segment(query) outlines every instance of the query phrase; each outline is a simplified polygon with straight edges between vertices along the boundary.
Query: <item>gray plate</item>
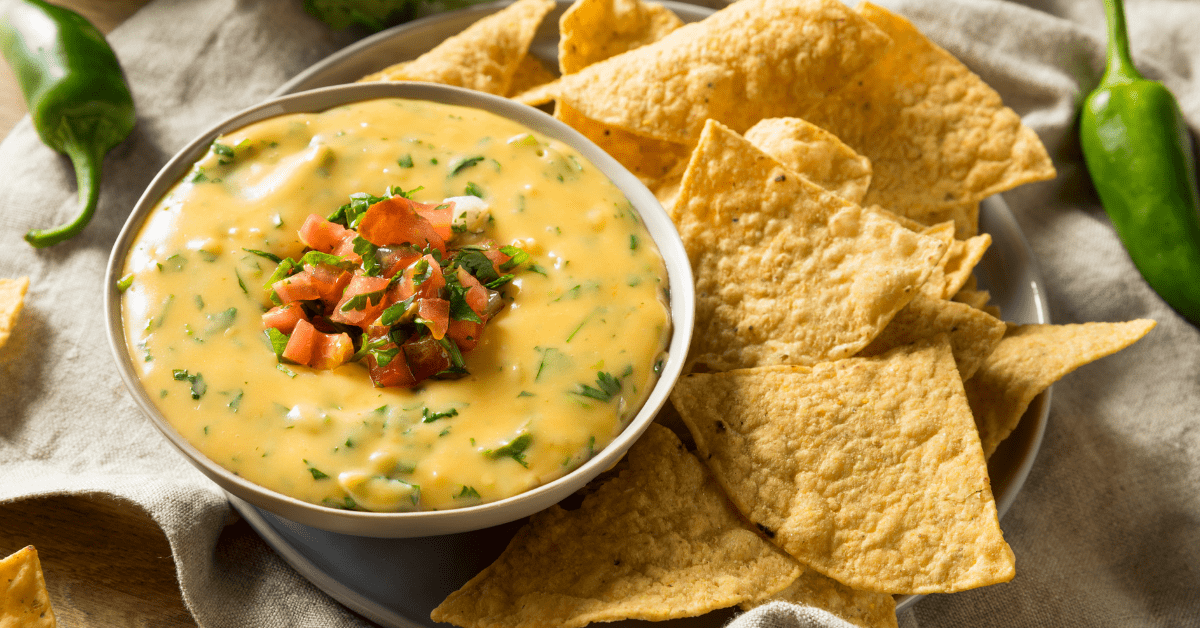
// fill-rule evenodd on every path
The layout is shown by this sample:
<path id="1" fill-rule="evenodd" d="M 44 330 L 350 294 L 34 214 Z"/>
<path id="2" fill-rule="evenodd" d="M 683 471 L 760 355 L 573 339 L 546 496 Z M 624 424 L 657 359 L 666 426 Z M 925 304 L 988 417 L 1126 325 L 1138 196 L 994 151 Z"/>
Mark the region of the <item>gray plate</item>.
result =
<path id="1" fill-rule="evenodd" d="M 254 529 L 295 569 L 339 602 L 372 621 L 390 628 L 434 626 L 428 612 L 497 557 L 523 522 L 468 533 L 413 539 L 384 539 L 348 536 L 304 526 L 271 514 L 230 495 L 230 501 Z M 371 36 L 323 60 L 283 85 L 275 96 L 352 81 L 400 61 L 412 59 L 477 20 L 506 5 L 499 2 L 423 19 Z M 1044 285 L 1028 245 L 1004 201 L 998 195 L 982 202 L 979 230 L 990 234 L 994 242 L 975 271 L 981 288 L 988 290 L 1007 321 L 1024 324 L 1049 322 Z M 1000 445 L 989 462 L 989 473 L 1000 516 L 1008 511 L 1026 478 L 1039 449 L 1049 412 L 1050 390 L 1035 399 L 1014 433 Z M 534 41 L 532 52 L 554 67 L 557 51 L 557 21 L 569 3 L 563 1 L 545 20 Z M 665 624 L 674 627 L 720 627 L 736 613 L 728 610 Z M 698 21 L 712 12 L 706 7 L 663 1 L 686 22 Z M 921 596 L 898 596 L 898 610 L 915 603 Z M 645 625 L 637 620 L 610 624 L 615 627 Z"/>

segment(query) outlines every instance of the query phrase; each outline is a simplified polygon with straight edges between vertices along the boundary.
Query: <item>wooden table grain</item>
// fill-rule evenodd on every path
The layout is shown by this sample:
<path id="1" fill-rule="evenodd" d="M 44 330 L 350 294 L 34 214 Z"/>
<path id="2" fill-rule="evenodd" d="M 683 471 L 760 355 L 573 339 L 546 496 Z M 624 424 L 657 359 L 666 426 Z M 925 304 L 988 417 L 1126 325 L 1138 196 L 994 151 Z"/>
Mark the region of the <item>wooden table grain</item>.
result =
<path id="1" fill-rule="evenodd" d="M 38 550 L 58 625 L 73 628 L 193 628 L 197 625 L 183 604 L 170 547 L 164 534 L 149 515 L 136 506 L 107 497 L 75 495 L 44 497 L 0 506 L 0 558 L 32 543 Z M 80 12 L 106 34 L 143 6 L 149 0 L 51 0 Z M 0 62 L 0 137 L 6 136 L 26 113 L 23 97 L 8 65 Z"/>

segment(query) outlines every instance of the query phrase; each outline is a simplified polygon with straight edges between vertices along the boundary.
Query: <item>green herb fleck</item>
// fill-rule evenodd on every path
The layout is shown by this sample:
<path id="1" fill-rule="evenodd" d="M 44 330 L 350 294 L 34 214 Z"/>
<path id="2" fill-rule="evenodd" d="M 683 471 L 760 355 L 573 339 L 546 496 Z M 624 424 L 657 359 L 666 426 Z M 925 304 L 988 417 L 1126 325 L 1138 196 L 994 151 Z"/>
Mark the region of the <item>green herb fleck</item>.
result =
<path id="1" fill-rule="evenodd" d="M 483 198 L 484 194 L 482 190 L 476 183 L 472 182 L 468 182 L 464 190 L 466 195 L 474 196 L 479 198 Z"/>
<path id="2" fill-rule="evenodd" d="M 528 468 L 528 464 L 525 460 L 525 452 L 532 442 L 532 436 L 527 433 L 523 433 L 504 445 L 494 450 L 486 450 L 482 453 L 490 458 L 494 459 L 507 458 L 512 458 L 524 467 Z"/>
<path id="3" fill-rule="evenodd" d="M 192 376 L 186 369 L 174 369 L 172 372 L 173 379 L 177 381 L 186 381 L 190 383 L 190 389 L 191 397 L 195 400 L 200 399 L 207 391 L 207 385 L 203 378 L 202 374 L 198 372 Z"/>
<path id="4" fill-rule="evenodd" d="M 458 494 L 453 496 L 454 499 L 471 498 L 481 498 L 480 494 L 477 492 L 475 488 L 469 486 L 463 485 L 461 492 Z"/>
<path id="5" fill-rule="evenodd" d="M 134 275 L 130 273 L 123 276 L 119 279 L 117 283 L 117 287 L 120 292 L 124 292 L 131 287 L 134 281 Z"/>
<path id="6" fill-rule="evenodd" d="M 431 412 L 428 407 L 422 407 L 422 423 L 429 423 L 442 418 L 452 417 L 458 415 L 458 411 L 454 408 L 441 412 Z"/>
<path id="7" fill-rule="evenodd" d="M 452 176 L 460 174 L 463 171 L 476 165 L 485 158 L 482 156 L 472 156 L 474 157 L 463 158 L 452 165 L 450 175 Z"/>
<path id="8" fill-rule="evenodd" d="M 403 168 L 413 168 L 414 166 L 413 160 L 411 154 L 406 154 L 397 160 L 398 165 Z"/>

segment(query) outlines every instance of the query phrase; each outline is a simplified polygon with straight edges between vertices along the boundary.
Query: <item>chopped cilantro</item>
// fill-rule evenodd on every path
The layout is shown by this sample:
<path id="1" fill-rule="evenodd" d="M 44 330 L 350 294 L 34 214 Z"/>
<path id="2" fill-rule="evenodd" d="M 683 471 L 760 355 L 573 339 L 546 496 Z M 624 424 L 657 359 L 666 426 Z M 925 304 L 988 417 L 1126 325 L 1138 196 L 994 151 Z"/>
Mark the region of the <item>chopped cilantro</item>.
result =
<path id="1" fill-rule="evenodd" d="M 266 329 L 266 333 L 273 351 L 279 359 L 282 355 L 290 339 L 290 336 L 273 327 Z"/>
<path id="2" fill-rule="evenodd" d="M 303 462 L 307 467 L 307 469 L 311 474 L 314 480 L 318 480 L 330 478 L 327 474 L 312 466 L 311 466 L 307 460 L 303 460 Z"/>
<path id="3" fill-rule="evenodd" d="M 428 407 L 422 407 L 422 423 L 429 423 L 442 418 L 452 417 L 458 415 L 458 411 L 454 408 L 441 412 L 431 412 Z"/>
<path id="4" fill-rule="evenodd" d="M 279 256 L 272 253 L 260 250 L 255 249 L 243 248 L 243 250 L 263 258 L 267 259 L 276 263 L 282 262 L 282 260 Z"/>
<path id="5" fill-rule="evenodd" d="M 463 485 L 461 492 L 458 494 L 452 497 L 456 499 L 467 498 L 479 498 L 481 497 L 475 488 L 469 486 Z"/>
<path id="6" fill-rule="evenodd" d="M 585 384 L 580 384 L 573 393 L 582 396 L 605 402 L 609 401 L 621 391 L 622 387 L 622 379 L 627 376 L 633 371 L 631 366 L 619 378 L 614 376 L 609 373 L 601 371 L 597 373 L 597 386 L 593 387 Z"/>
<path id="7" fill-rule="evenodd" d="M 509 458 L 513 459 L 524 467 L 528 468 L 528 464 L 525 460 L 524 454 L 532 442 L 532 436 L 528 433 L 523 433 L 495 450 L 484 450 L 484 455 L 492 459 Z"/>
<path id="8" fill-rule="evenodd" d="M 243 398 L 243 391 L 239 389 L 232 397 L 230 401 L 226 405 L 233 413 L 237 413 L 240 407 L 240 404 Z"/>
<path id="9" fill-rule="evenodd" d="M 479 198 L 483 198 L 484 194 L 482 190 L 476 183 L 472 182 L 468 182 L 465 188 L 464 193 L 467 195 L 474 196 Z"/>
<path id="10" fill-rule="evenodd" d="M 411 154 L 406 154 L 397 160 L 398 165 L 403 168 L 413 168 L 414 165 Z"/>
<path id="11" fill-rule="evenodd" d="M 637 250 L 639 242 L 636 234 L 630 234 L 630 250 Z"/>
<path id="12" fill-rule="evenodd" d="M 207 385 L 203 378 L 202 374 L 198 372 L 192 376 L 186 369 L 174 369 L 172 372 L 173 379 L 177 381 L 185 381 L 190 383 L 190 392 L 193 399 L 198 401 L 207 391 Z"/>
<path id="13" fill-rule="evenodd" d="M 464 158 L 458 161 L 451 166 L 450 173 L 451 176 L 457 175 L 467 169 L 476 165 L 484 159 L 484 156 L 474 156 L 472 157 Z"/>

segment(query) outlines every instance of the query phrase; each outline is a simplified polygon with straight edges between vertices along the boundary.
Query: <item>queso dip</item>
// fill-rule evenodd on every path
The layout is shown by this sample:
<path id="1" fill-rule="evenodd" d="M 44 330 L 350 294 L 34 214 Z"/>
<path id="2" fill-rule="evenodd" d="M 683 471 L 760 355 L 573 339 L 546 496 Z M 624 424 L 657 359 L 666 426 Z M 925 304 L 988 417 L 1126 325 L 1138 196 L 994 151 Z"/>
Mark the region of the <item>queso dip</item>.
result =
<path id="1" fill-rule="evenodd" d="M 451 509 L 505 498 L 544 484 L 579 466 L 613 439 L 639 409 L 655 383 L 670 331 L 664 262 L 631 205 L 608 179 L 569 147 L 486 111 L 418 101 L 388 99 L 362 102 L 315 114 L 293 114 L 265 120 L 218 138 L 209 151 L 153 209 L 124 263 L 122 306 L 127 345 L 142 383 L 168 422 L 210 459 L 254 483 L 305 501 L 336 507 L 380 511 Z M 271 258 L 301 258 L 306 249 L 297 232 L 311 214 L 329 215 L 357 194 L 379 195 L 394 186 L 423 204 L 470 196 L 472 211 L 454 238 L 520 248 L 529 260 L 499 291 L 502 303 L 454 379 L 428 379 L 412 387 L 374 387 L 363 360 L 323 371 L 280 360 L 264 330 L 262 314 L 274 305 L 268 281 L 278 266 Z"/>

